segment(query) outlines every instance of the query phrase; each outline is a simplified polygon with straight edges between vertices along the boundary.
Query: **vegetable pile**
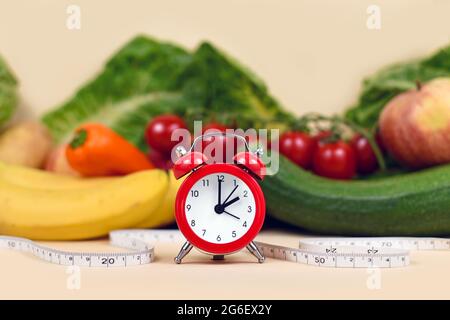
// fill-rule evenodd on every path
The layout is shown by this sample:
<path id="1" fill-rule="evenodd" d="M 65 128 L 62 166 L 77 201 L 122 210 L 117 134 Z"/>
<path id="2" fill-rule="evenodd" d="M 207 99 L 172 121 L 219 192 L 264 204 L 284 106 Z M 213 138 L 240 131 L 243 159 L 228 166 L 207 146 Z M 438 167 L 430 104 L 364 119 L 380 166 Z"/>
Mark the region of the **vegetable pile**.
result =
<path id="1" fill-rule="evenodd" d="M 337 234 L 404 235 L 438 235 L 450 233 L 450 90 L 450 47 L 442 49 L 429 57 L 387 67 L 365 80 L 358 102 L 342 115 L 307 114 L 297 117 L 286 111 L 269 92 L 265 84 L 249 70 L 208 42 L 201 43 L 193 52 L 171 43 L 162 42 L 138 35 L 110 58 L 100 72 L 66 101 L 45 114 L 39 122 L 21 123 L 4 131 L 0 137 L 0 233 L 26 236 L 38 239 L 80 239 L 100 236 L 115 228 L 154 227 L 173 222 L 174 199 L 181 182 L 176 180 L 171 171 L 174 148 L 180 141 L 170 141 L 175 130 L 182 129 L 193 139 L 193 120 L 203 120 L 202 133 L 224 132 L 228 129 L 277 128 L 281 130 L 278 152 L 281 158 L 279 172 L 262 183 L 267 201 L 268 213 L 291 224 L 315 231 Z M 10 117 L 17 103 L 16 80 L 0 57 L 0 126 Z M 235 139 L 223 136 L 205 138 L 201 145 L 205 151 L 212 150 L 212 154 L 235 147 L 231 153 L 219 154 L 218 161 L 229 161 L 238 148 Z M 120 199 L 110 204 L 108 196 Z"/>
<path id="2" fill-rule="evenodd" d="M 450 46 L 425 59 L 389 66 L 364 81 L 362 92 L 357 105 L 346 112 L 344 118 L 317 116 L 315 120 L 325 120 L 329 125 L 314 135 L 308 126 L 312 117 L 304 116 L 289 126 L 294 129 L 299 126 L 300 130 L 295 132 L 297 144 L 287 143 L 291 148 L 279 150 L 303 169 L 312 169 L 315 175 L 305 171 L 282 159 L 278 174 L 267 178 L 263 184 L 269 213 L 284 221 L 311 230 L 330 234 L 387 236 L 394 235 L 449 235 L 450 228 Z M 318 175 L 334 179 L 346 179 L 355 178 L 355 171 L 366 180 L 357 179 L 345 182 L 319 178 Z M 322 145 L 309 141 L 317 140 L 317 136 L 322 137 Z"/>

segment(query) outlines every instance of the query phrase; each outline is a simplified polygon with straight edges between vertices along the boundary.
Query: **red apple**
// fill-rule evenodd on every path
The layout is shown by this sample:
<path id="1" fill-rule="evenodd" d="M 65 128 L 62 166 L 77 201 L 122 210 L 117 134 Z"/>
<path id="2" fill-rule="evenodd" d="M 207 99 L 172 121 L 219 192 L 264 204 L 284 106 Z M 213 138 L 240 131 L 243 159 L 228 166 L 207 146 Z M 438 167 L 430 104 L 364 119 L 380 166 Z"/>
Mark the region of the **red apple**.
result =
<path id="1" fill-rule="evenodd" d="M 383 143 L 390 154 L 400 163 L 411 168 L 421 168 L 450 162 L 450 78 L 437 78 L 418 88 L 401 94 L 392 99 L 386 106 L 380 116 L 380 132 Z"/>

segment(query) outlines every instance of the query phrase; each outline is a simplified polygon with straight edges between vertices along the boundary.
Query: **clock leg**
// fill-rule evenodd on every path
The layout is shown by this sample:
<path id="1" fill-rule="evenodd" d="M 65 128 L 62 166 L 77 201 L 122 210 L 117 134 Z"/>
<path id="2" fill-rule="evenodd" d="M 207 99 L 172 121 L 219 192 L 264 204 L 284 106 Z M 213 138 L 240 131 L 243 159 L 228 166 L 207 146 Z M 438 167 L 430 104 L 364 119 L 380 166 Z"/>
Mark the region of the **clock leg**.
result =
<path id="1" fill-rule="evenodd" d="M 263 263 L 265 259 L 264 255 L 262 254 L 254 242 L 252 241 L 247 245 L 247 249 L 257 258 L 259 263 Z"/>
<path id="2" fill-rule="evenodd" d="M 180 251 L 176 257 L 174 259 L 175 263 L 180 264 L 183 258 L 190 252 L 193 247 L 193 245 L 187 241 L 186 241 L 180 250 Z"/>

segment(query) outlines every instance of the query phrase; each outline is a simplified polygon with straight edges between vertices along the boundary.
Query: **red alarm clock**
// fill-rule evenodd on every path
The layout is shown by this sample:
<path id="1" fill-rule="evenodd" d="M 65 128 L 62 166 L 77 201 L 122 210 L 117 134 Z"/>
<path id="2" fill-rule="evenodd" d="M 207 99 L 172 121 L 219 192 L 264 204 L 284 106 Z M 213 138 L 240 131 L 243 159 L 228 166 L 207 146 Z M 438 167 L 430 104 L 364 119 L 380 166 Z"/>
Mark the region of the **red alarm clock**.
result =
<path id="1" fill-rule="evenodd" d="M 181 232 L 187 240 L 174 261 L 179 264 L 194 246 L 202 252 L 213 255 L 214 259 L 223 259 L 224 255 L 230 254 L 246 247 L 262 263 L 265 258 L 253 241 L 263 225 L 265 214 L 265 201 L 263 193 L 257 181 L 263 179 L 265 174 L 265 166 L 261 159 L 262 149 L 251 152 L 245 138 L 238 135 L 226 133 L 210 133 L 196 138 L 188 152 L 182 147 L 177 148 L 178 159 L 175 163 L 173 169 L 174 174 L 177 179 L 189 174 L 180 187 L 176 197 L 175 210 L 176 221 Z M 219 135 L 224 135 L 243 140 L 246 150 L 235 155 L 232 163 L 214 163 L 208 164 L 208 160 L 204 154 L 194 151 L 195 144 L 204 138 Z"/>

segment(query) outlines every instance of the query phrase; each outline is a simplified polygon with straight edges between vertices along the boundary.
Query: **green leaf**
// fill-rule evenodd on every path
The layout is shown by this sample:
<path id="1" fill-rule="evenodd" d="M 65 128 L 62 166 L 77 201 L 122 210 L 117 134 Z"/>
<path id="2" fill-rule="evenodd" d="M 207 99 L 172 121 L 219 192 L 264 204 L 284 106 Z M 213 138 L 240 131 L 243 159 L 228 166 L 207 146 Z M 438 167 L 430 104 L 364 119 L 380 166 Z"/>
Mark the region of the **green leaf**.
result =
<path id="1" fill-rule="evenodd" d="M 194 54 L 192 61 L 178 79 L 178 87 L 193 106 L 199 107 L 208 112 L 218 114 L 225 113 L 239 117 L 242 115 L 256 119 L 270 120 L 275 117 L 288 115 L 281 106 L 269 93 L 266 85 L 249 70 L 244 67 L 208 42 L 204 42 L 199 47 Z"/>
<path id="2" fill-rule="evenodd" d="M 99 122 L 112 126 L 126 114 L 137 112 L 141 106 L 147 103 L 156 101 L 162 97 L 171 96 L 167 92 L 173 90 L 175 81 L 181 72 L 191 60 L 191 55 L 179 47 L 171 44 L 161 42 L 142 36 L 138 36 L 128 43 L 109 60 L 104 69 L 96 78 L 80 88 L 76 94 L 69 100 L 43 116 L 42 120 L 48 127 L 56 140 L 60 142 L 65 141 L 74 129 L 81 123 L 94 121 Z"/>
<path id="3" fill-rule="evenodd" d="M 157 41 L 140 35 L 127 44 L 110 59 L 97 77 L 80 88 L 76 94 L 66 102 L 43 116 L 42 120 L 48 127 L 57 141 L 61 142 L 66 141 L 76 127 L 85 122 L 100 122 L 110 127 L 144 151 L 148 149 L 144 141 L 144 131 L 149 120 L 156 115 L 163 113 L 174 113 L 184 117 L 188 121 L 214 114 L 237 119 L 241 127 L 253 127 L 274 120 L 286 119 L 293 116 L 283 110 L 281 106 L 269 93 L 266 85 L 247 69 L 208 43 L 204 43 L 192 54 L 175 45 Z"/>
<path id="4" fill-rule="evenodd" d="M 10 119 L 14 112 L 17 106 L 18 99 L 17 88 L 18 83 L 12 72 L 6 63 L 0 55 L 0 126 Z"/>

